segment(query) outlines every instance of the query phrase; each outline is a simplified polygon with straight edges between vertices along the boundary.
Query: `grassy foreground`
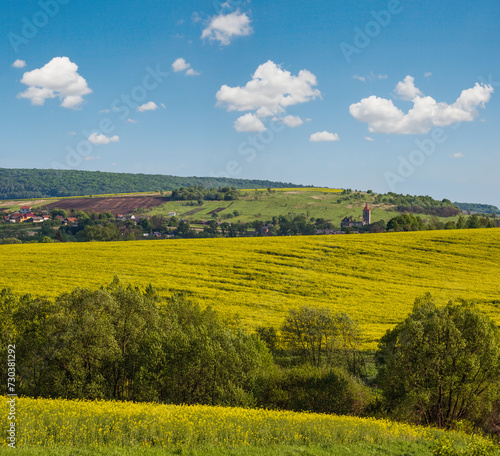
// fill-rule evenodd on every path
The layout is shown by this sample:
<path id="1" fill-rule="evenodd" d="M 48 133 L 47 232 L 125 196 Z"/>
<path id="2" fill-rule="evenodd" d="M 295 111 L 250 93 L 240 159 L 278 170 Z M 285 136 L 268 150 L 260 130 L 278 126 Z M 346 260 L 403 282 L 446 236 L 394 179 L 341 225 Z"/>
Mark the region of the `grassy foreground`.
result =
<path id="1" fill-rule="evenodd" d="M 98 288 L 118 275 L 122 281 L 145 286 L 150 283 L 162 293 L 187 292 L 203 305 L 211 305 L 223 315 L 238 315 L 249 330 L 261 324 L 279 326 L 289 309 L 305 305 L 330 308 L 334 311 L 342 311 L 359 321 L 365 334 L 367 348 L 375 348 L 376 342 L 387 330 L 406 317 L 412 307 L 415 297 L 429 291 L 442 302 L 459 297 L 477 301 L 481 310 L 500 323 L 500 229 L 418 232 L 331 236 L 297 236 L 291 237 L 140 241 L 96 243 L 1 245 L 0 250 L 1 271 L 0 288 L 9 287 L 19 293 L 54 296 L 77 287 Z"/>
<path id="2" fill-rule="evenodd" d="M 493 454 L 494 447 L 482 437 L 380 420 L 331 415 L 203 406 L 184 406 L 98 401 L 78 401 L 20 398 L 17 404 L 17 447 L 20 454 L 55 454 L 59 455 L 92 454 L 139 454 L 148 455 L 165 454 L 164 449 L 170 450 L 168 454 L 232 454 L 237 455 L 270 454 L 431 454 L 432 448 L 445 444 L 452 448 L 461 449 L 468 454 Z M 472 453 L 483 448 L 487 453 Z M 360 453 L 361 448 L 368 451 Z"/>

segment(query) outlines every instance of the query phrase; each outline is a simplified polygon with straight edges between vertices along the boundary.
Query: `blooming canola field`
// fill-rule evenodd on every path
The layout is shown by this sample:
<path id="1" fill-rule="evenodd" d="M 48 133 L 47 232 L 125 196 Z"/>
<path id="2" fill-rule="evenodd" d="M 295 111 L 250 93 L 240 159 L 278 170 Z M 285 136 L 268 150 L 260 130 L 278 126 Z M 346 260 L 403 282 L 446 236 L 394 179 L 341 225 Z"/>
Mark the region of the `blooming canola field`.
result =
<path id="1" fill-rule="evenodd" d="M 17 404 L 19 411 L 17 421 L 18 447 L 42 447 L 55 449 L 59 445 L 68 445 L 72 447 L 106 447 L 113 446 L 132 447 L 183 447 L 192 448 L 207 446 L 250 446 L 355 443 L 381 444 L 393 441 L 408 442 L 434 442 L 446 437 L 458 442 L 471 445 L 484 441 L 479 436 L 468 436 L 458 433 L 369 418 L 362 418 L 321 414 L 195 405 L 169 405 L 108 401 L 86 401 L 20 398 Z"/>
<path id="2" fill-rule="evenodd" d="M 6 245 L 0 246 L 1 273 L 0 288 L 9 287 L 16 292 L 52 296 L 81 287 L 94 289 L 110 282 L 116 274 L 123 282 L 144 286 L 151 284 L 165 296 L 184 291 L 202 305 L 210 305 L 224 316 L 238 315 L 248 330 L 261 325 L 279 326 L 289 310 L 300 306 L 329 307 L 334 311 L 345 312 L 358 321 L 363 329 L 366 348 L 375 348 L 377 340 L 410 312 L 415 297 L 430 291 L 442 304 L 451 299 L 462 298 L 476 301 L 482 310 L 500 324 L 500 229 L 479 229 L 354 235 L 176 240 Z"/>

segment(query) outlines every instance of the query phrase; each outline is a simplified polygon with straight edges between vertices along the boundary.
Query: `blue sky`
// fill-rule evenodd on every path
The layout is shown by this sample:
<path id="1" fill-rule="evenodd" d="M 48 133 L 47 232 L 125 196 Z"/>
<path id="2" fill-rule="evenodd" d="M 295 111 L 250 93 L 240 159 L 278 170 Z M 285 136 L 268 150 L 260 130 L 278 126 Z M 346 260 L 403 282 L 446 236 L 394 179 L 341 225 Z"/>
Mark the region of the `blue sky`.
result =
<path id="1" fill-rule="evenodd" d="M 437 198 L 500 205 L 498 169 L 500 164 L 500 26 L 500 3 L 496 0 L 478 2 L 442 0 L 438 2 L 409 0 L 318 0 L 314 2 L 245 0 L 172 2 L 164 0 L 83 2 L 75 0 L 5 1 L 0 4 L 2 27 L 0 79 L 3 87 L 2 125 L 4 133 L 0 148 L 0 166 L 10 168 L 53 168 L 265 179 L 315 185 L 411 194 L 427 194 Z"/>

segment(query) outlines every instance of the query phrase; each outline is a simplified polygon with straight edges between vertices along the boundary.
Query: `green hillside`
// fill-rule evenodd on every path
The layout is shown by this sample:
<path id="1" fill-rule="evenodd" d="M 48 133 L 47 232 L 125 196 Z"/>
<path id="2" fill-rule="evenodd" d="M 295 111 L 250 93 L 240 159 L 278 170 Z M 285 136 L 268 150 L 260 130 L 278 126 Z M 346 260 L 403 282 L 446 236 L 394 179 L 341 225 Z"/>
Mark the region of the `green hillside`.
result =
<path id="1" fill-rule="evenodd" d="M 225 220 L 250 222 L 254 220 L 271 221 L 273 217 L 290 214 L 305 215 L 307 219 L 314 218 L 322 218 L 331 222 L 335 227 L 340 227 L 340 223 L 343 218 L 352 216 L 354 220 L 361 221 L 363 209 L 367 203 L 371 210 L 371 221 L 375 222 L 383 220 L 388 221 L 402 212 L 408 207 L 398 204 L 403 195 L 379 194 L 365 192 L 337 191 L 329 189 L 310 189 L 281 189 L 282 191 L 253 190 L 243 191 L 239 199 L 232 201 L 203 201 L 202 206 L 195 201 L 170 201 L 151 210 L 148 214 L 168 216 L 169 212 L 175 212 L 180 218 L 193 222 L 203 220 L 209 220 L 214 217 L 212 211 L 218 210 L 216 214 L 220 220 Z M 451 203 L 437 201 L 427 197 L 411 197 L 415 199 L 423 199 L 428 198 L 428 212 L 439 211 L 442 207 L 454 209 L 449 217 L 437 216 L 442 221 L 456 220 L 459 210 L 454 208 Z M 433 214 L 418 213 L 424 220 L 431 221 Z"/>
<path id="2" fill-rule="evenodd" d="M 22 169 L 10 169 L 0 168 L 0 199 L 15 199 L 95 195 L 116 193 L 151 192 L 162 190 L 168 191 L 178 187 L 200 185 L 207 187 L 221 187 L 228 186 L 239 188 L 300 187 L 300 185 L 272 181 L 208 177 L 180 177 L 168 175 L 158 175 L 102 172 L 97 171 L 59 170 Z"/>

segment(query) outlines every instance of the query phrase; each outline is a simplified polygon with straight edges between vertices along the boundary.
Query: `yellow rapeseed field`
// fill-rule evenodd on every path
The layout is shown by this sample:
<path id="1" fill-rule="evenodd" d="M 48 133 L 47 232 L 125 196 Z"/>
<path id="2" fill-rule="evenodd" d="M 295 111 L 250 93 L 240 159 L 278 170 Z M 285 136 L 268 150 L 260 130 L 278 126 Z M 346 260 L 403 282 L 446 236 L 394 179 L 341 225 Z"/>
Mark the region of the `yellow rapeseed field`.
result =
<path id="1" fill-rule="evenodd" d="M 429 291 L 444 304 L 448 299 L 463 298 L 476 300 L 483 311 L 500 323 L 500 229 L 480 229 L 420 232 L 325 236 L 141 241 L 128 242 L 0 245 L 0 261 L 2 265 L 0 288 L 11 287 L 15 292 L 53 296 L 78 287 L 96 288 L 111 281 L 116 274 L 123 282 L 145 286 L 150 283 L 162 293 L 187 292 L 203 305 L 211 305 L 223 315 L 239 315 L 243 324 L 250 329 L 262 324 L 279 326 L 289 309 L 304 305 L 326 307 L 347 313 L 359 321 L 365 334 L 366 348 L 375 348 L 376 342 L 385 332 L 408 314 L 416 297 Z"/>
<path id="2" fill-rule="evenodd" d="M 458 433 L 369 418 L 237 408 L 204 406 L 183 406 L 103 401 L 86 401 L 21 398 L 17 401 L 16 437 L 18 446 L 37 446 L 50 447 L 60 445 L 80 447 L 97 446 L 158 446 L 162 447 L 177 446 L 189 447 L 204 446 L 253 446 L 309 444 L 358 443 L 380 444 L 395 441 L 437 441 L 446 436 L 466 444 L 482 442 L 481 438 Z M 7 399 L 0 396 L 3 404 Z"/>

